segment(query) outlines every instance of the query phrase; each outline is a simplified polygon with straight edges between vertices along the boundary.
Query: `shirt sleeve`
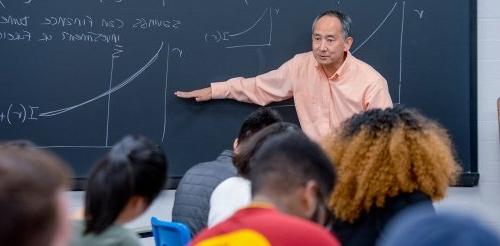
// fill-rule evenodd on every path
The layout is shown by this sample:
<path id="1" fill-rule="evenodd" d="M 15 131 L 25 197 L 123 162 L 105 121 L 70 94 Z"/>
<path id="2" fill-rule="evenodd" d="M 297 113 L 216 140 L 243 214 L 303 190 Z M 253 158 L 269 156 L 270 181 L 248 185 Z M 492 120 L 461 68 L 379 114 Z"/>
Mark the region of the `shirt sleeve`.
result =
<path id="1" fill-rule="evenodd" d="M 221 200 L 225 199 L 222 197 L 224 196 L 223 191 L 224 182 L 223 182 L 217 186 L 212 193 L 210 199 L 210 206 L 207 223 L 208 227 L 211 227 L 222 220 L 221 217 L 227 217 L 227 215 L 223 215 L 225 211 L 223 205 L 224 204 Z"/>
<path id="2" fill-rule="evenodd" d="M 261 75 L 251 78 L 236 77 L 223 82 L 217 82 L 211 83 L 212 99 L 223 99 L 227 98 L 245 102 L 257 104 L 263 106 L 272 102 L 281 101 L 293 97 L 293 81 L 291 78 L 290 73 L 294 72 L 293 58 L 282 65 L 277 69 Z"/>
<path id="3" fill-rule="evenodd" d="M 380 78 L 380 79 L 371 90 L 368 90 L 365 103 L 364 104 L 365 111 L 368 110 L 376 108 L 383 108 L 381 109 L 393 107 L 393 105 L 389 92 L 387 82 L 384 78 Z"/>

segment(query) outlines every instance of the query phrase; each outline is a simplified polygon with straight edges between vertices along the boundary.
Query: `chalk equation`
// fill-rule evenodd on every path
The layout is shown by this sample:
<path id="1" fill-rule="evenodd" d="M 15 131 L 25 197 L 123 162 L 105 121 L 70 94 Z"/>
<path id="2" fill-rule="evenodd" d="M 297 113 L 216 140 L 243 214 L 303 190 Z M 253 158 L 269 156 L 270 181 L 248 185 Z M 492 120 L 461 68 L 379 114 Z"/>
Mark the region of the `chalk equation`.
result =
<path id="1" fill-rule="evenodd" d="M 21 124 L 38 119 L 37 113 L 39 108 L 39 106 L 26 105 L 22 104 L 9 104 L 4 111 L 0 111 L 0 125 L 8 125 Z"/>

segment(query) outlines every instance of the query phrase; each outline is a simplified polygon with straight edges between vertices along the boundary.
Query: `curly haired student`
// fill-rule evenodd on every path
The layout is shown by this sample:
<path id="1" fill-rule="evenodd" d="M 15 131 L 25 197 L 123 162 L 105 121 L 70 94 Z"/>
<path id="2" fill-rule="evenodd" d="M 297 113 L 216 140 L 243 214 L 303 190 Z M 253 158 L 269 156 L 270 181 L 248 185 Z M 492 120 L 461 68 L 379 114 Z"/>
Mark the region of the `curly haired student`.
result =
<path id="1" fill-rule="evenodd" d="M 330 139 L 324 142 L 325 149 L 335 164 L 338 171 L 338 180 L 329 205 L 333 215 L 331 230 L 341 241 L 343 245 L 374 245 L 376 241 L 381 235 L 384 227 L 398 212 L 417 204 L 426 206 L 433 211 L 432 201 L 436 201 L 445 197 L 448 186 L 456 181 L 457 175 L 460 169 L 455 159 L 451 142 L 445 130 L 437 123 L 425 117 L 413 110 L 399 106 L 392 108 L 371 110 L 364 113 L 355 115 L 343 123 L 342 128 Z"/>

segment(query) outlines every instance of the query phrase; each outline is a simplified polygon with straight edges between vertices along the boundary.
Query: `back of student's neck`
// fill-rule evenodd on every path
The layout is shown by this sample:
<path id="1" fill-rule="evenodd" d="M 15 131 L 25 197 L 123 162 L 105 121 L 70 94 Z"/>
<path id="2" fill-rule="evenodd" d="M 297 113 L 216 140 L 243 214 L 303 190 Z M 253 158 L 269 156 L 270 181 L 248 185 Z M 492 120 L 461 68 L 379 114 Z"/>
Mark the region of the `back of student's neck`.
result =
<path id="1" fill-rule="evenodd" d="M 268 205 L 269 207 L 273 207 L 282 212 L 286 213 L 288 210 L 287 206 L 282 202 L 274 196 L 272 196 L 261 194 L 257 194 L 253 196 L 252 200 L 252 204 L 261 205 Z"/>

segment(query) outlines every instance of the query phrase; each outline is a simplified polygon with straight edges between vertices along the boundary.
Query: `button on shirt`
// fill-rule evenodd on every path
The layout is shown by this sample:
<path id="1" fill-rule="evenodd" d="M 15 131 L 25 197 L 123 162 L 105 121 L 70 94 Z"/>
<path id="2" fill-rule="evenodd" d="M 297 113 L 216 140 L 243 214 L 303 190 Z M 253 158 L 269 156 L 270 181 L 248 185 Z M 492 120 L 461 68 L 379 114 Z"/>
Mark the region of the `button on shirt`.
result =
<path id="1" fill-rule="evenodd" d="M 323 69 L 315 59 L 312 52 L 298 54 L 275 70 L 252 78 L 237 77 L 223 82 L 216 82 L 211 84 L 212 98 L 217 99 L 229 98 L 244 102 L 252 103 L 264 106 L 272 102 L 281 101 L 293 97 L 295 102 L 295 106 L 302 129 L 310 138 L 317 141 L 331 133 L 345 120 L 358 113 L 374 108 L 383 108 L 392 107 L 392 102 L 388 90 L 387 82 L 374 68 L 353 56 L 348 52 L 344 62 L 334 75 L 328 78 Z"/>

